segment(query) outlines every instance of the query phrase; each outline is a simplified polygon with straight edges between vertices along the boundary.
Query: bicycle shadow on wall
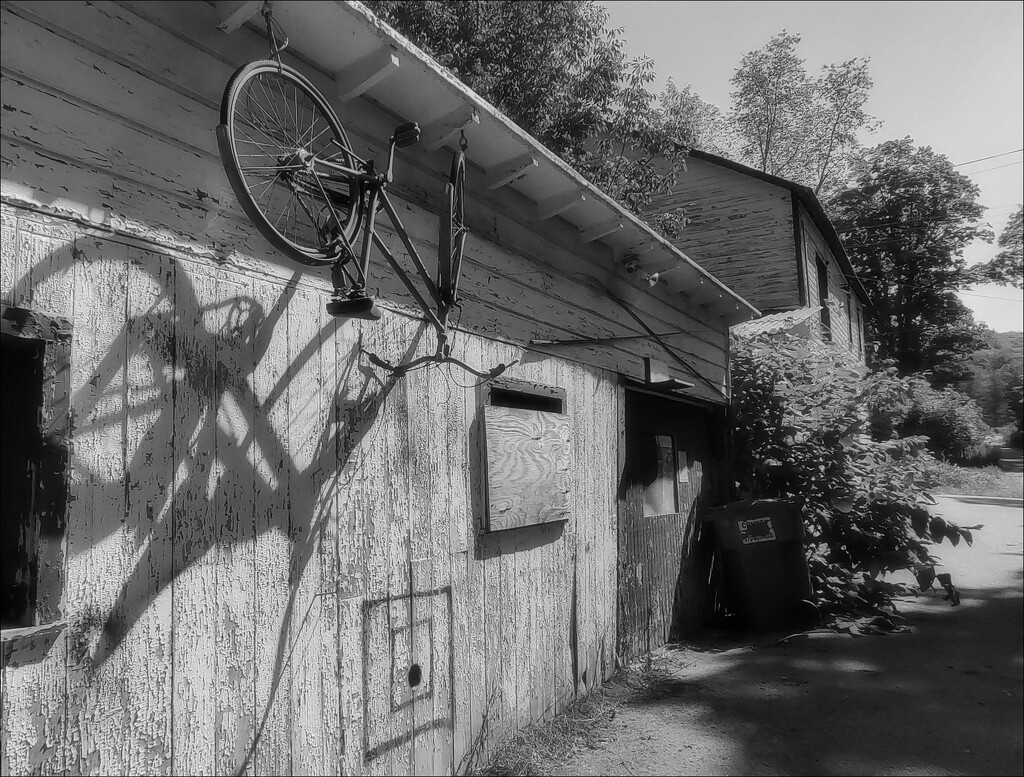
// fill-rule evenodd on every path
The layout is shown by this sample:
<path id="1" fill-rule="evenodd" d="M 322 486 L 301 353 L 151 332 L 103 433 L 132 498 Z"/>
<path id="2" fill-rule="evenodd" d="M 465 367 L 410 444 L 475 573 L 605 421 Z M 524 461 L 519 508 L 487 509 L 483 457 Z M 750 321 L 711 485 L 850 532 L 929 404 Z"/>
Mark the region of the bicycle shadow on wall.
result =
<path id="1" fill-rule="evenodd" d="M 79 522 L 69 524 L 69 552 L 93 553 L 120 535 L 125 573 L 111 575 L 106 555 L 89 568 L 85 606 L 68 616 L 69 672 L 90 676 L 99 671 L 165 590 L 209 555 L 277 535 L 287 545 L 286 559 L 275 561 L 287 578 L 288 596 L 280 621 L 267 706 L 260 723 L 253 721 L 250 757 L 255 750 L 294 648 L 311 612 L 296 612 L 300 581 L 336 513 L 334 501 L 360 475 L 359 449 L 402 376 L 373 370 L 361 348 L 363 335 L 345 337 L 344 324 L 332 319 L 291 352 L 280 343 L 288 307 L 296 295 L 295 277 L 273 297 L 223 293 L 232 284 L 219 275 L 188 272 L 185 261 L 94 238 L 80 238 L 70 247 L 55 251 L 17 282 L 14 288 L 36 288 L 102 263 L 124 282 L 109 285 L 128 297 L 128 311 L 141 301 L 140 312 L 127 316 L 94 367 L 73 391 L 75 475 L 68 489 L 78 499 Z M 296 375 L 320 360 L 332 370 L 319 399 L 288 394 Z M 320 403 L 293 446 L 283 439 L 296 416 L 292 403 Z M 73 303 L 85 318 L 104 315 L 99 300 L 85 299 Z M 396 364 L 407 361 L 420 344 L 427 325 L 421 325 Z M 85 706 L 87 689 L 69 684 L 68 706 Z M 81 320 L 75 323 L 75 341 L 91 336 Z M 252 590 L 242 594 L 257 598 L 259 569 L 253 568 Z M 251 519 L 234 512 L 247 501 L 252 503 Z M 201 278 L 211 279 L 217 292 L 211 297 Z M 336 361 L 337 341 L 350 348 Z M 244 608 L 236 608 L 235 617 L 246 617 Z M 298 460 L 305 450 L 309 463 Z"/>

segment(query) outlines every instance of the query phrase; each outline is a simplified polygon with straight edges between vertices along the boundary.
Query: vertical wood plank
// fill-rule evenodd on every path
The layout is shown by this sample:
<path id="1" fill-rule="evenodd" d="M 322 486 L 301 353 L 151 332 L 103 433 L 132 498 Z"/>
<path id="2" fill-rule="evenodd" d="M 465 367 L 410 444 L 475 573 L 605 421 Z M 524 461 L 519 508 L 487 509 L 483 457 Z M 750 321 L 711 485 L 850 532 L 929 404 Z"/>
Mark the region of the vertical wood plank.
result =
<path id="1" fill-rule="evenodd" d="M 217 571 L 216 610 L 216 650 L 217 658 L 215 732 L 216 771 L 220 774 L 237 774 L 241 768 L 251 773 L 249 758 L 256 729 L 254 644 L 256 599 L 260 596 L 260 583 L 255 576 L 255 507 L 251 498 L 255 492 L 253 455 L 256 449 L 255 400 L 249 381 L 254 369 L 254 343 L 264 315 L 253 295 L 253 280 L 221 271 L 217 271 L 218 303 L 206 317 L 215 334 L 216 347 L 215 378 L 216 457 L 213 478 L 217 485 L 214 503 L 217 530 L 215 560 Z"/>
<path id="2" fill-rule="evenodd" d="M 299 289 L 289 303 L 287 315 L 288 405 L 287 453 L 291 461 L 291 476 L 289 489 L 290 561 L 290 610 L 287 624 L 292 718 L 290 729 L 293 774 L 305 775 L 323 772 L 324 765 L 320 762 L 319 741 L 325 724 L 319 670 L 321 615 L 318 598 L 322 582 L 316 539 L 326 515 L 321 512 L 325 506 L 320 499 L 319 474 L 311 472 L 316 465 L 317 449 L 325 427 L 320 417 L 319 394 L 320 379 L 318 317 L 313 296 Z"/>
<path id="3" fill-rule="evenodd" d="M 431 520 L 433 463 L 441 452 L 435 442 L 443 431 L 439 409 L 429 403 L 428 377 L 430 368 L 409 372 L 403 379 L 407 409 L 403 421 L 408 442 L 407 450 L 409 501 L 409 564 L 412 575 L 407 593 L 412 597 L 408 603 L 410 615 L 409 632 L 409 663 L 429 668 L 429 674 L 425 679 L 435 693 L 437 679 L 434 675 L 434 662 L 430 660 L 434 645 L 423 642 L 437 640 L 437 634 L 424 638 L 431 630 L 421 628 L 419 624 L 433 619 L 431 598 L 427 592 L 432 588 Z M 421 696 L 421 688 L 409 686 L 407 668 L 406 674 L 396 676 L 396 681 L 409 696 L 411 719 L 411 773 L 417 775 L 437 774 L 434 766 L 435 732 L 431 724 L 433 717 L 433 703 Z M 414 354 L 417 358 L 427 354 L 431 344 L 426 337 L 421 339 Z"/>
<path id="4" fill-rule="evenodd" d="M 470 758 L 474 737 L 473 708 L 473 684 L 472 596 L 469 564 L 473 563 L 473 517 L 471 460 L 469 455 L 471 414 L 474 390 L 464 381 L 457 382 L 453 373 L 438 371 L 445 379 L 435 391 L 445 390 L 446 420 L 446 450 L 451 497 L 446 510 L 452 602 L 452 641 L 451 652 L 454 657 L 451 695 L 453 723 L 451 765 L 452 772 L 458 772 Z M 468 335 L 458 334 L 457 348 L 463 359 L 471 343 Z M 441 535 L 444 529 L 441 525 L 435 534 Z"/>
<path id="5" fill-rule="evenodd" d="M 434 774 L 452 774 L 454 764 L 455 668 L 461 654 L 455 652 L 454 604 L 453 599 L 451 527 L 454 521 L 461 518 L 466 498 L 463 476 L 464 468 L 460 462 L 463 436 L 465 432 L 462 389 L 446 369 L 429 370 L 427 397 L 430 405 L 439 409 L 439 428 L 444 429 L 439 450 L 435 450 L 431 459 L 431 527 L 432 589 L 446 592 L 434 597 L 432 603 L 435 636 L 433 665 L 434 685 L 432 712 L 435 727 L 434 750 Z"/>
<path id="6" fill-rule="evenodd" d="M 210 775 L 215 771 L 215 747 L 217 652 L 217 606 L 216 515 L 214 511 L 216 440 L 216 349 L 215 310 L 219 300 L 216 273 L 184 261 L 178 261 L 175 276 L 175 308 L 177 315 L 175 337 L 175 457 L 178 467 L 174 497 L 173 567 L 174 573 L 172 614 L 174 629 L 173 680 L 173 772 Z"/>
<path id="7" fill-rule="evenodd" d="M 316 657 L 321 690 L 323 720 L 320 732 L 320 758 L 325 774 L 338 774 L 341 770 L 344 733 L 341 707 L 339 611 L 339 578 L 338 535 L 339 529 L 338 490 L 341 486 L 341 463 L 339 459 L 339 429 L 336 402 L 338 368 L 337 347 L 338 323 L 326 313 L 323 300 L 318 298 L 317 307 L 321 343 L 319 351 L 320 373 L 319 397 L 322 441 L 317 463 L 323 516 L 317 538 L 316 552 L 319 558 L 321 589 L 318 601 L 320 624 L 320 645 Z"/>
<path id="8" fill-rule="evenodd" d="M 365 711 L 364 770 L 371 774 L 407 774 L 411 768 L 411 711 L 409 707 L 395 710 L 393 675 L 408 670 L 409 655 L 408 640 L 402 637 L 408 621 L 408 600 L 397 598 L 409 594 L 408 441 L 406 417 L 405 383 L 377 369 L 371 379 L 387 395 L 379 394 L 370 408 L 367 423 L 373 423 L 365 439 L 368 448 L 366 463 L 367 533 L 371 539 L 367 552 L 366 597 L 364 608 L 363 638 Z M 391 363 L 401 359 L 411 339 L 405 331 L 402 317 L 390 313 L 364 332 L 367 348 Z"/>
<path id="9" fill-rule="evenodd" d="M 578 524 L 577 515 L 581 507 L 578 501 L 574 505 L 573 519 L 566 524 L 562 537 L 553 551 L 552 587 L 554 602 L 554 676 L 555 714 L 561 711 L 574 695 L 575 683 L 573 668 L 573 620 L 575 616 L 573 609 L 575 582 L 574 568 L 575 564 L 574 547 Z M 554 359 L 552 374 L 556 385 L 560 387 L 570 386 L 571 374 L 568 364 Z M 571 413 L 577 398 L 567 396 L 567 413 Z M 575 424 L 573 430 L 575 438 Z"/>
<path id="10" fill-rule="evenodd" d="M 408 672 L 412 662 L 411 641 L 413 610 L 407 597 L 415 581 L 410 578 L 413 557 L 409 467 L 408 402 L 408 382 L 404 379 L 395 382 L 381 415 L 384 465 L 382 476 L 386 485 L 383 504 L 387 506 L 385 514 L 388 548 L 387 595 L 392 598 L 391 613 L 394 637 L 391 642 L 392 656 L 392 685 L 388 691 L 389 698 L 395 700 L 399 690 L 407 687 Z M 391 763 L 392 774 L 414 774 L 413 732 L 414 724 L 412 705 L 394 706 L 390 715 L 391 743 L 387 759 Z M 405 354 L 410 343 L 414 342 L 416 323 L 394 314 L 388 334 L 391 342 L 390 353 Z"/>
<path id="11" fill-rule="evenodd" d="M 103 631 L 126 575 L 123 553 L 125 531 L 121 521 L 125 512 L 124 470 L 124 319 L 127 270 L 124 247 L 93 239 L 76 241 L 72 378 L 72 405 L 75 414 L 73 463 L 69 494 L 68 569 L 65 598 L 70 618 L 68 630 L 68 710 L 69 772 L 84 773 L 100 769 L 123 772 L 120 698 L 125 671 L 122 653 L 110 650 Z"/>
<path id="12" fill-rule="evenodd" d="M 494 723 L 494 712 L 491 702 L 493 692 L 488 671 L 488 630 L 490 626 L 486 618 L 486 562 L 482 556 L 483 542 L 479 530 L 482 525 L 484 500 L 483 487 L 485 474 L 482 469 L 483 453 L 481 424 L 483 415 L 479 410 L 476 389 L 468 388 L 463 395 L 467 434 L 465 440 L 467 504 L 462 524 L 466 532 L 465 574 L 466 610 L 466 632 L 468 664 L 465 678 L 468 684 L 467 751 L 456 764 L 460 771 L 476 766 L 486 749 Z M 463 359 L 478 370 L 483 360 L 480 339 L 465 337 L 463 348 Z"/>
<path id="13" fill-rule="evenodd" d="M 334 336 L 336 375 L 335 411 L 338 425 L 337 454 L 337 471 L 340 482 L 336 494 L 336 507 L 339 529 L 337 537 L 339 617 L 338 630 L 338 670 L 340 686 L 340 713 L 342 720 L 342 751 L 341 774 L 363 773 L 365 733 L 363 692 L 365 671 L 363 656 L 364 600 L 366 596 L 367 550 L 372 540 L 372 520 L 364 485 L 367 440 L 365 436 L 373 422 L 363 410 L 376 394 L 377 386 L 371 386 L 360 371 L 360 355 L 357 343 L 359 332 L 357 322 L 335 323 Z"/>
<path id="14" fill-rule="evenodd" d="M 278 774 L 291 772 L 290 712 L 290 672 L 288 668 L 288 629 L 285 616 L 289 595 L 289 562 L 291 547 L 288 519 L 289 491 L 292 464 L 285 445 L 288 429 L 288 320 L 285 313 L 292 291 L 270 282 L 256 282 L 253 295 L 265 313 L 256 341 L 255 367 L 252 377 L 255 406 L 254 416 L 256 431 L 254 449 L 255 487 L 254 491 L 256 544 L 254 576 L 259 594 L 256 604 L 254 634 L 256 731 L 252 770 L 258 774 Z"/>
<path id="15" fill-rule="evenodd" d="M 128 248 L 126 354 L 125 507 L 126 523 L 138 545 L 132 549 L 135 566 L 126 582 L 122 600 L 126 616 L 124 644 L 125 663 L 128 668 L 122 700 L 125 761 L 128 773 L 167 774 L 171 770 L 172 626 L 171 565 L 172 551 L 171 520 L 174 474 L 174 389 L 170 379 L 174 349 L 174 262 L 168 257 L 143 250 Z"/>

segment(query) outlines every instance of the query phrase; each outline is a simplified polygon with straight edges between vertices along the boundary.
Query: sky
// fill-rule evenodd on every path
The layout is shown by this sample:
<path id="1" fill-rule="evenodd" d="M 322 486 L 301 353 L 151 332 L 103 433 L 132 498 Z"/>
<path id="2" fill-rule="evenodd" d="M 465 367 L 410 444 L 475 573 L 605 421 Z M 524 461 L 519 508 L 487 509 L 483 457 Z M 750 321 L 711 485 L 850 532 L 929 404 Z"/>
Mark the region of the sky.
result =
<path id="1" fill-rule="evenodd" d="M 797 49 L 811 75 L 826 65 L 866 56 L 874 83 L 865 110 L 883 123 L 877 132 L 861 136 L 867 146 L 906 136 L 945 155 L 980 188 L 979 201 L 988 208 L 985 219 L 997 237 L 1024 197 L 1024 2 L 682 2 L 630 0 L 601 2 L 609 9 L 609 27 L 622 28 L 627 56 L 647 55 L 654 59 L 659 80 L 653 87 L 659 91 L 670 76 L 680 88 L 688 84 L 705 100 L 727 110 L 729 104 L 730 80 L 744 53 L 760 48 L 775 34 L 784 29 L 803 38 Z M 1024 331 L 1024 292 L 1010 287 L 986 284 L 960 296 L 977 319 L 997 331 Z M 998 252 L 998 246 L 977 241 L 964 252 L 968 265 L 988 260 Z"/>

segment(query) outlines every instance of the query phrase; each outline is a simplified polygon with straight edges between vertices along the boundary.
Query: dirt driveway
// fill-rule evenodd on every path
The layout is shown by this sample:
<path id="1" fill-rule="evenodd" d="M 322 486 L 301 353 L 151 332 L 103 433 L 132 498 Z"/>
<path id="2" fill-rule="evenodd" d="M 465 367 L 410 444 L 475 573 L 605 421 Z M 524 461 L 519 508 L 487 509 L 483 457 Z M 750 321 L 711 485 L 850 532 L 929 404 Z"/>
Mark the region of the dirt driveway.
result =
<path id="1" fill-rule="evenodd" d="M 1024 609 L 1022 536 L 1024 514 L 1019 501 L 985 504 L 983 498 L 940 499 L 940 513 L 962 525 L 984 524 L 972 548 L 943 546 L 943 557 L 962 595 L 962 605 L 952 608 L 939 591 L 907 602 L 900 607 L 912 631 L 883 636 L 813 635 L 777 642 L 782 634 L 762 635 L 742 643 L 720 634 L 702 635 L 701 642 L 660 652 L 666 678 L 649 698 L 628 700 L 625 689 L 610 689 L 624 701 L 598 749 L 582 752 L 554 773 L 568 775 L 800 775 L 804 774 L 985 775 L 1023 774 L 1024 711 Z"/>

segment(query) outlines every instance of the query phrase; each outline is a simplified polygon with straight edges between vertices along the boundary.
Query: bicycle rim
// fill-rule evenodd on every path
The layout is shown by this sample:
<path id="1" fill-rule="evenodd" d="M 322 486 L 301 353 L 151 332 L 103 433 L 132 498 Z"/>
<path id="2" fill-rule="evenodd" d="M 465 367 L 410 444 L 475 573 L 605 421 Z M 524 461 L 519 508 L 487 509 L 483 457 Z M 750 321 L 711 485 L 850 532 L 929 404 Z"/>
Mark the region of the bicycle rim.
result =
<path id="1" fill-rule="evenodd" d="M 250 63 L 237 71 L 228 82 L 221 105 L 221 125 L 218 132 L 224 166 L 233 189 L 247 216 L 270 243 L 294 261 L 310 265 L 329 265 L 342 256 L 342 237 L 351 244 L 359 229 L 364 206 L 362 185 L 353 180 L 326 180 L 327 169 L 319 163 L 325 160 L 355 168 L 356 161 L 346 134 L 330 104 L 306 78 L 293 69 L 268 60 Z"/>
<path id="2" fill-rule="evenodd" d="M 466 166 L 463 152 L 458 151 L 453 158 L 449 182 L 446 188 L 446 202 L 447 210 L 445 221 L 450 228 L 447 248 L 449 259 L 451 289 L 447 290 L 452 304 L 457 303 L 458 290 L 465 239 L 467 232 L 464 220 L 464 211 L 465 199 L 464 190 Z"/>

